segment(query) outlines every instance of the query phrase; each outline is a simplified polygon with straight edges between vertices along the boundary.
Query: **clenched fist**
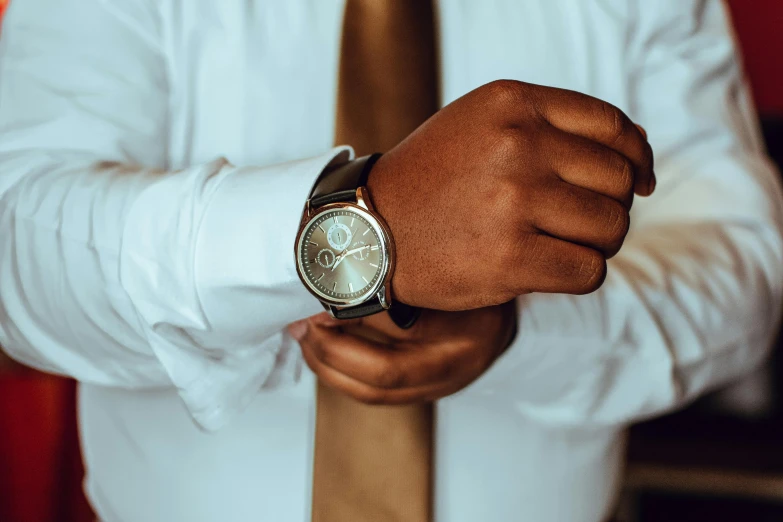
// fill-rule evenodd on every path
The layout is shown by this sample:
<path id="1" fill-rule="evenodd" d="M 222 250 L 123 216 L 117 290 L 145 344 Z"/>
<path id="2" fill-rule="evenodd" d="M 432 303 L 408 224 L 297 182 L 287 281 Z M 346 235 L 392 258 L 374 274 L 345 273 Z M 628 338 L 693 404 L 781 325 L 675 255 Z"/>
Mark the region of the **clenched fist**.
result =
<path id="1" fill-rule="evenodd" d="M 484 85 L 443 108 L 400 144 L 380 158 L 369 177 L 368 186 L 376 208 L 389 224 L 396 243 L 396 268 L 392 283 L 395 298 L 414 306 L 443 310 L 464 310 L 503 303 L 527 292 L 587 293 L 596 290 L 604 281 L 607 260 L 620 249 L 629 227 L 629 212 L 635 193 L 645 197 L 654 191 L 653 154 L 643 132 L 621 110 L 596 98 L 570 91 L 505 80 Z"/>

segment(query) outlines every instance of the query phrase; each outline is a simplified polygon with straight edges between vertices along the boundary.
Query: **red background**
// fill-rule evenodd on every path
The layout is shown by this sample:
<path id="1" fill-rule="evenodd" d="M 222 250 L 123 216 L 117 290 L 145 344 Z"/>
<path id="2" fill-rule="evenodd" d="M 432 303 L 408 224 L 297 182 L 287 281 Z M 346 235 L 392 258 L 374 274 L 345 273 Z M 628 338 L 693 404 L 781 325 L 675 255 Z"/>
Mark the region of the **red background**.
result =
<path id="1" fill-rule="evenodd" d="M 783 51 L 783 0 L 729 0 L 736 30 L 743 52 L 745 66 L 752 83 L 757 106 L 763 115 L 783 116 L 783 60 L 780 55 Z"/>
<path id="2" fill-rule="evenodd" d="M 74 409 L 74 384 L 70 381 L 12 367 L 4 369 L 0 361 L 0 506 L 0 522 L 86 522 L 92 519 L 80 491 L 82 471 L 79 458 Z M 783 117 L 783 64 L 778 56 L 783 49 L 783 0 L 730 0 L 738 35 L 742 46 L 746 68 L 753 84 L 755 100 L 763 116 Z M 0 19 L 6 1 L 0 0 Z"/>

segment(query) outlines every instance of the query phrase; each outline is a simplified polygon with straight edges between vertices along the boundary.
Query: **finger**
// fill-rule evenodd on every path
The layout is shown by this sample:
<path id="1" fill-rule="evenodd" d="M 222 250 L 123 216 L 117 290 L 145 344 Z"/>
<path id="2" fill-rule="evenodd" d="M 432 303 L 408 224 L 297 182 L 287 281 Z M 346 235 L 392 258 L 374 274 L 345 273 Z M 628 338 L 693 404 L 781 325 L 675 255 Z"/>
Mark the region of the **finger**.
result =
<path id="1" fill-rule="evenodd" d="M 436 333 L 439 338 L 443 338 L 445 334 L 449 334 L 455 331 L 454 324 L 457 320 L 453 315 L 457 313 L 447 314 L 439 313 L 432 310 L 422 310 L 422 314 L 413 326 L 407 329 L 402 329 L 396 325 L 388 313 L 381 313 L 363 318 L 361 324 L 349 326 L 343 330 L 362 337 L 366 337 L 384 342 L 396 341 L 419 342 L 432 338 L 430 334 Z"/>
<path id="2" fill-rule="evenodd" d="M 566 133 L 558 130 L 553 131 L 561 135 L 559 139 L 554 141 L 559 144 L 554 146 L 551 151 L 553 166 L 562 180 L 566 182 L 612 198 L 623 204 L 626 208 L 630 209 L 633 201 L 635 177 L 635 167 L 629 159 L 614 150 L 599 143 L 580 136 Z"/>
<path id="3" fill-rule="evenodd" d="M 302 320 L 305 322 L 309 321 L 320 326 L 331 328 L 339 328 L 340 331 L 381 344 L 396 343 L 403 341 L 417 341 L 426 339 L 433 330 L 438 333 L 438 338 L 445 338 L 446 334 L 456 333 L 453 315 L 459 312 L 448 314 L 436 313 L 431 310 L 422 310 L 422 316 L 411 328 L 405 329 L 400 328 L 391 318 L 388 313 L 383 312 L 364 317 L 346 320 L 333 318 L 330 314 L 324 313 Z"/>
<path id="4" fill-rule="evenodd" d="M 338 319 L 333 317 L 328 313 L 325 312 L 306 319 L 318 325 L 333 328 L 339 328 L 344 331 L 356 333 L 363 332 L 363 336 L 381 342 L 387 342 L 411 339 L 415 337 L 412 333 L 412 329 L 402 329 L 393 321 L 388 313 L 383 312 L 374 314 L 369 316 L 349 319 Z"/>
<path id="5" fill-rule="evenodd" d="M 474 347 L 506 346 L 515 322 L 516 307 L 513 302 L 468 311 L 446 312 L 431 310 L 423 310 L 420 318 L 412 328 L 402 330 L 382 314 L 366 317 L 363 324 L 341 327 L 342 331 L 358 337 L 384 344 L 394 344 L 409 350 L 434 349 L 435 344 L 442 355 L 446 353 L 442 346 L 454 343 L 462 345 L 472 342 Z M 487 361 L 486 352 L 475 354 L 463 354 L 464 364 L 460 363 L 461 373 L 469 374 L 472 365 L 477 373 L 481 373 L 484 369 L 481 365 Z M 442 375 L 448 375 L 449 371 L 444 370 Z"/>
<path id="6" fill-rule="evenodd" d="M 396 325 L 387 312 L 383 312 L 363 317 L 359 323 L 353 324 L 343 330 L 366 337 L 369 331 L 371 337 L 383 342 L 399 341 L 409 339 L 410 335 L 409 330 L 400 328 Z"/>
<path id="7" fill-rule="evenodd" d="M 606 262 L 602 253 L 594 249 L 543 234 L 529 234 L 528 239 L 519 243 L 519 261 L 514 286 L 510 289 L 517 295 L 534 292 L 575 294 L 579 295 L 593 292 L 602 285 L 606 275 Z"/>
<path id="8" fill-rule="evenodd" d="M 353 324 L 360 324 L 362 319 L 363 318 L 351 319 L 337 319 L 327 312 L 323 312 L 305 320 L 320 326 L 329 327 L 341 327 Z"/>
<path id="9" fill-rule="evenodd" d="M 566 132 L 584 137 L 598 142 L 615 150 L 629 159 L 635 165 L 635 193 L 644 196 L 651 194 L 655 187 L 652 150 L 643 133 L 620 109 L 608 103 L 593 97 L 573 91 L 561 89 L 554 89 L 554 94 L 548 96 L 541 106 L 543 116 L 554 126 Z"/>
<path id="10" fill-rule="evenodd" d="M 592 248 L 601 252 L 605 258 L 611 258 L 620 249 L 630 226 L 630 216 L 627 208 L 618 201 L 580 187 L 558 181 L 554 186 L 543 190 L 541 195 L 553 204 L 538 207 L 543 210 L 533 210 L 532 221 L 535 227 L 549 235 L 563 240 Z"/>
<path id="11" fill-rule="evenodd" d="M 304 360 L 323 384 L 348 395 L 362 402 L 373 404 L 401 404 L 432 401 L 452 393 L 461 387 L 445 381 L 404 388 L 385 388 L 371 385 L 326 364 L 317 357 L 309 339 L 303 339 L 300 343 Z"/>
<path id="12" fill-rule="evenodd" d="M 454 393 L 453 387 L 445 383 L 438 383 L 414 388 L 396 389 L 387 389 L 374 387 L 345 375 L 335 370 L 305 356 L 305 361 L 323 384 L 366 404 L 385 405 L 400 405 L 424 402 L 431 402 Z"/>
<path id="13" fill-rule="evenodd" d="M 406 339 L 409 331 L 400 328 L 394 323 L 387 313 L 378 313 L 370 316 L 348 319 L 339 319 L 332 317 L 329 313 L 325 312 L 311 317 L 302 321 L 320 326 L 330 328 L 336 328 L 343 332 L 347 332 L 369 340 L 381 343 L 388 343 Z"/>
<path id="14" fill-rule="evenodd" d="M 458 343 L 440 346 L 435 350 L 423 345 L 404 346 L 399 350 L 353 335 L 311 324 L 301 341 L 302 351 L 321 363 L 355 380 L 374 387 L 389 389 L 395 389 L 425 385 L 453 378 L 462 355 Z"/>

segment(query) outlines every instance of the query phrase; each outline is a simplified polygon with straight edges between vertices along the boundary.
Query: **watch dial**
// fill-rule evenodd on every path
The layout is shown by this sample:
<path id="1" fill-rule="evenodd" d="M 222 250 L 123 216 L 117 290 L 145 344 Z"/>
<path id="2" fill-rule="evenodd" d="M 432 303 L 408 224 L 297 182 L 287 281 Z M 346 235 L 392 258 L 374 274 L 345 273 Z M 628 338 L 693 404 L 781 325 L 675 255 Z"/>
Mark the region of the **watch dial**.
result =
<path id="1" fill-rule="evenodd" d="M 366 293 L 383 277 L 383 268 L 386 264 L 385 251 L 377 229 L 361 214 L 345 208 L 320 213 L 304 232 L 301 240 L 299 253 L 300 263 L 304 277 L 317 292 L 328 299 L 347 302 L 354 300 Z"/>

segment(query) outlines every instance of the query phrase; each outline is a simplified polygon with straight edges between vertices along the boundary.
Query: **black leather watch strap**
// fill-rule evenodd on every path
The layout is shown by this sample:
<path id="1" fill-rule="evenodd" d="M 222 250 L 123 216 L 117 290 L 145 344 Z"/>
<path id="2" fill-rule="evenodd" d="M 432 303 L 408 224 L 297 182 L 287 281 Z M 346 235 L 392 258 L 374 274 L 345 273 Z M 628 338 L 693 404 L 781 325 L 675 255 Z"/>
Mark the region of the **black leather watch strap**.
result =
<path id="1" fill-rule="evenodd" d="M 391 318 L 397 326 L 403 329 L 407 329 L 413 326 L 420 317 L 422 310 L 419 308 L 407 305 L 399 301 L 395 301 L 389 309 L 388 312 Z"/>
<path id="2" fill-rule="evenodd" d="M 324 171 L 316 182 L 310 197 L 310 208 L 317 208 L 330 203 L 350 201 L 355 200 L 357 187 L 366 186 L 368 175 L 381 154 L 378 153 L 356 159 L 346 164 Z"/>
<path id="3" fill-rule="evenodd" d="M 312 208 L 317 208 L 331 203 L 356 201 L 356 189 L 352 190 L 345 190 L 314 197 L 310 200 Z"/>
<path id="4" fill-rule="evenodd" d="M 352 319 L 371 315 L 380 312 L 384 310 L 379 300 L 377 299 L 373 299 L 366 302 L 349 308 L 341 309 L 336 309 L 333 316 L 338 319 Z"/>
<path id="5" fill-rule="evenodd" d="M 421 309 L 396 301 L 392 305 L 388 310 L 389 316 L 397 326 L 403 329 L 407 329 L 413 326 L 416 322 L 421 314 Z M 353 307 L 342 309 L 335 309 L 334 313 L 334 317 L 338 319 L 351 319 L 368 316 L 380 312 L 384 310 L 378 299 L 373 299 Z"/>

